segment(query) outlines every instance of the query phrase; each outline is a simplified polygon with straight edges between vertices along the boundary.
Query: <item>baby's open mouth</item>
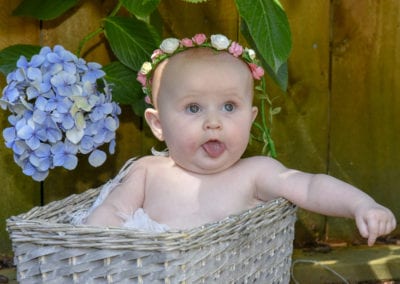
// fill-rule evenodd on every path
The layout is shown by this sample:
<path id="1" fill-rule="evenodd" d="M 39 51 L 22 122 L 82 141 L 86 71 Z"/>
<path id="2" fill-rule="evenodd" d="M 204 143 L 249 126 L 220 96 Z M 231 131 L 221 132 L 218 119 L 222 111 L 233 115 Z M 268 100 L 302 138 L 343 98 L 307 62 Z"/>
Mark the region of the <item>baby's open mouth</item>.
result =
<path id="1" fill-rule="evenodd" d="M 202 146 L 205 151 L 210 157 L 215 158 L 219 157 L 225 150 L 225 145 L 221 142 L 217 140 L 210 140 L 205 143 Z"/>

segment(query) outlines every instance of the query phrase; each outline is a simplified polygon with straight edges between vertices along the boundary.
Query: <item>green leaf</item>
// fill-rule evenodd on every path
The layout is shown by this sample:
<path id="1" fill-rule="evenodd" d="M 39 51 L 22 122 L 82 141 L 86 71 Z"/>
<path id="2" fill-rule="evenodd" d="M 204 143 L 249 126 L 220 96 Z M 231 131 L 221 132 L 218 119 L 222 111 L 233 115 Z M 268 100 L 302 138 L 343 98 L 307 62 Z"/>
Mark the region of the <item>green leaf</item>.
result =
<path id="1" fill-rule="evenodd" d="M 266 65 L 265 70 L 274 81 L 280 87 L 282 91 L 286 92 L 287 91 L 288 81 L 288 68 L 287 61 L 280 66 L 278 71 L 275 73 L 270 66 Z"/>
<path id="2" fill-rule="evenodd" d="M 278 0 L 235 0 L 237 8 L 241 17 L 242 17 L 248 26 L 249 32 L 255 43 L 261 55 L 272 69 L 276 73 L 277 73 L 282 64 L 287 61 L 291 48 L 291 34 L 288 20 L 286 14 L 283 9 Z"/>
<path id="3" fill-rule="evenodd" d="M 136 81 L 137 72 L 136 72 L 129 68 L 119 62 L 115 61 L 103 67 L 106 74 L 105 78 L 107 82 L 111 84 L 113 99 L 115 101 L 122 104 L 127 104 L 131 105 L 136 115 L 143 116 L 144 111 L 146 107 L 144 100 L 144 93 L 142 92 L 142 88 L 139 82 Z"/>
<path id="4" fill-rule="evenodd" d="M 281 111 L 281 107 L 275 107 L 277 108 L 273 108 L 271 112 L 271 115 L 276 115 L 280 113 Z"/>
<path id="5" fill-rule="evenodd" d="M 50 20 L 56 18 L 64 13 L 77 4 L 79 0 L 23 0 L 17 8 L 13 11 L 13 15 L 22 16 L 30 16 L 36 18 L 40 20 Z"/>
<path id="6" fill-rule="evenodd" d="M 22 55 L 23 55 L 29 60 L 31 57 L 39 52 L 41 48 L 40 46 L 28 45 L 24 45 L 20 44 L 18 45 L 13 45 L 6 48 L 0 51 L 0 72 L 2 72 L 6 77 L 8 73 L 9 73 L 16 69 L 16 63 L 20 57 Z"/>
<path id="7" fill-rule="evenodd" d="M 287 62 L 283 62 L 276 73 L 269 65 L 263 57 L 258 57 L 261 61 L 264 68 L 267 73 L 284 92 L 286 92 L 288 84 L 288 69 Z M 257 52 L 255 53 L 260 54 L 260 52 L 257 47 L 255 43 L 253 38 L 250 36 L 247 24 L 242 20 L 240 25 L 242 34 L 246 40 L 252 47 Z"/>
<path id="8" fill-rule="evenodd" d="M 150 60 L 150 56 L 153 50 L 157 48 L 157 44 L 160 40 L 158 35 L 153 28 L 144 22 L 134 18 L 118 17 L 107 17 L 105 20 L 105 34 L 113 52 L 123 64 L 134 70 L 139 70 L 143 62 Z"/>
<path id="9" fill-rule="evenodd" d="M 141 17 L 145 17 L 151 14 L 157 7 L 160 1 L 161 0 L 120 0 L 120 1 L 125 8 L 131 13 L 137 16 Z"/>

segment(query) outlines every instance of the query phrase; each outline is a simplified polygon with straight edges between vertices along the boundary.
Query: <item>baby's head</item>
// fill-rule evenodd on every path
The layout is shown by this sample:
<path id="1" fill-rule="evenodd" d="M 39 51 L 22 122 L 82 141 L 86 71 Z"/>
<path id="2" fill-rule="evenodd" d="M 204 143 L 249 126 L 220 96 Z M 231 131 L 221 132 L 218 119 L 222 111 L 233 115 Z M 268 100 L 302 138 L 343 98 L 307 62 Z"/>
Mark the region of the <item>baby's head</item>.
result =
<path id="1" fill-rule="evenodd" d="M 219 48 L 205 42 L 205 35 L 197 35 L 192 40 L 173 41 L 172 52 L 168 54 L 164 54 L 157 51 L 152 65 L 145 63 L 139 76 L 146 92 L 155 108 L 148 108 L 145 113 L 145 117 L 155 136 L 160 140 L 165 140 L 171 157 L 177 165 L 191 171 L 204 174 L 209 174 L 219 172 L 229 167 L 239 160 L 247 146 L 249 138 L 251 125 L 257 115 L 257 108 L 252 105 L 253 95 L 253 78 L 260 79 L 263 74 L 262 68 L 257 65 L 252 51 L 245 50 L 237 44 L 229 41 L 220 35 L 216 38 L 222 40 L 217 43 Z M 203 43 L 195 44 L 199 38 L 204 39 Z M 196 47 L 186 47 L 185 44 L 190 45 L 189 41 Z M 167 45 L 164 40 L 161 49 Z"/>

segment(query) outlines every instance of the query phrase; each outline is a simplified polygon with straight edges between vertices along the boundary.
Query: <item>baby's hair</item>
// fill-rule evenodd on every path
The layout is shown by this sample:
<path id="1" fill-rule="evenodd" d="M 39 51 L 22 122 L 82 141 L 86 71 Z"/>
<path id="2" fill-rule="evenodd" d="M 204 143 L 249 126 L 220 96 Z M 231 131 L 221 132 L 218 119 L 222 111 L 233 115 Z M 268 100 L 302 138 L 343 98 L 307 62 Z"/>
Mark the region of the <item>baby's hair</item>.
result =
<path id="1" fill-rule="evenodd" d="M 235 57 L 243 60 L 248 66 L 253 78 L 260 81 L 264 74 L 264 70 L 260 65 L 255 53 L 253 49 L 243 48 L 241 45 L 234 41 L 229 40 L 226 36 L 219 34 L 215 35 L 211 35 L 209 43 L 205 34 L 197 34 L 190 39 L 186 38 L 179 40 L 175 38 L 168 38 L 162 41 L 160 48 L 154 51 L 151 57 L 151 62 L 144 62 L 138 73 L 137 79 L 142 85 L 143 91 L 146 95 L 145 99 L 148 104 L 152 104 L 152 80 L 154 71 L 158 65 L 166 59 L 171 57 L 174 55 L 190 49 L 202 47 L 205 48 L 209 48 L 218 52 L 220 51 L 224 51 Z"/>

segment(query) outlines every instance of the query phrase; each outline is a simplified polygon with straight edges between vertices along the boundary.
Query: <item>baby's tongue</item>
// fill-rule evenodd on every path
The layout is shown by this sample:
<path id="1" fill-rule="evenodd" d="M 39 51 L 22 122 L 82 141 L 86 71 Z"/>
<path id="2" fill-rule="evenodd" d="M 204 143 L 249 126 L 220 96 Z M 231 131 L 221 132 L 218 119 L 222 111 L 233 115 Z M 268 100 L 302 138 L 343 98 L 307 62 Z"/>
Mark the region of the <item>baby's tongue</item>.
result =
<path id="1" fill-rule="evenodd" d="M 205 143 L 204 143 L 202 147 L 210 157 L 215 158 L 216 158 L 221 155 L 224 151 L 225 149 L 225 145 L 222 143 L 218 141 L 209 141 Z"/>

